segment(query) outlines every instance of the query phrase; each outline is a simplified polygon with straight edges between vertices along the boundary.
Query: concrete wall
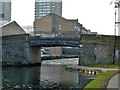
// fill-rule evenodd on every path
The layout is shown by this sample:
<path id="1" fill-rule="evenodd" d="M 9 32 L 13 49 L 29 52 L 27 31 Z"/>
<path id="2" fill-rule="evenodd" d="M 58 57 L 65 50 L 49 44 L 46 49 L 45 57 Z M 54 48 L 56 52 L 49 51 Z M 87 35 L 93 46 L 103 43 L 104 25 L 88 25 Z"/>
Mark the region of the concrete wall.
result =
<path id="1" fill-rule="evenodd" d="M 81 55 L 81 59 L 83 64 L 111 64 L 113 63 L 114 51 L 114 43 L 115 37 L 113 36 L 106 36 L 96 35 L 98 36 L 94 35 L 83 35 L 82 42 Z M 117 64 L 120 60 L 120 37 L 117 37 L 116 44 L 115 53 L 116 51 L 115 56 L 115 63 Z"/>
<path id="2" fill-rule="evenodd" d="M 120 35 L 118 38 L 117 36 L 116 43 L 116 53 L 115 51 L 116 55 L 116 63 L 117 61 L 120 65 Z"/>
<path id="3" fill-rule="evenodd" d="M 30 61 L 33 63 L 40 62 L 41 58 L 41 51 L 39 47 L 30 47 Z"/>
<path id="4" fill-rule="evenodd" d="M 30 47 L 29 44 L 28 40 L 29 36 L 28 34 L 25 34 L 21 35 L 17 35 L 3 36 L 2 41 L 3 41 L 2 44 L 2 59 L 3 65 L 14 65 L 18 64 L 16 65 L 25 64 L 29 63 L 27 64 L 38 62 L 40 62 L 40 58 L 41 60 L 40 56 L 41 56 L 40 52 L 40 48 L 38 48 Z"/>
<path id="5" fill-rule="evenodd" d="M 33 63 L 40 62 L 41 58 L 41 51 L 39 47 L 30 47 L 29 44 L 29 36 L 28 34 L 25 34 L 21 35 L 15 35 L 3 36 L 2 39 L 2 58 L 3 64 L 16 64 Z M 111 64 L 113 63 L 114 51 L 114 42 L 115 38 L 114 36 L 110 36 L 92 35 L 82 35 L 82 43 L 81 41 L 82 46 L 81 51 L 81 56 L 82 64 Z M 120 63 L 120 37 L 116 37 L 115 57 L 115 64 Z M 61 54 L 61 48 L 55 47 L 52 48 L 54 49 L 50 49 L 52 53 L 50 54 L 54 55 Z"/>

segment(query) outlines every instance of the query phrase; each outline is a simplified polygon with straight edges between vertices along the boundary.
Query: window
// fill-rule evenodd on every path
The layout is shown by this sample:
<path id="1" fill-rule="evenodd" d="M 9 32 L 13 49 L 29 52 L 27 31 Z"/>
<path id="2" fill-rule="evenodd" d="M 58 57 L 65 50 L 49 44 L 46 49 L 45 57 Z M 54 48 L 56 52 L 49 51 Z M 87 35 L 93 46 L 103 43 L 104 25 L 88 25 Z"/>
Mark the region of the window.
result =
<path id="1" fill-rule="evenodd" d="M 49 8 L 46 10 L 51 10 Z"/>
<path id="2" fill-rule="evenodd" d="M 39 5 L 43 5 L 43 3 L 39 3 Z"/>
<path id="3" fill-rule="evenodd" d="M 62 25 L 58 25 L 58 29 L 61 30 L 62 29 Z"/>
<path id="4" fill-rule="evenodd" d="M 34 16 L 39 16 L 37 14 Z"/>
<path id="5" fill-rule="evenodd" d="M 38 12 L 41 13 L 42 13 L 42 11 Z"/>
<path id="6" fill-rule="evenodd" d="M 46 11 L 43 11 L 43 13 L 46 13 Z"/>
<path id="7" fill-rule="evenodd" d="M 42 14 L 38 15 L 41 16 L 42 16 Z"/>
<path id="8" fill-rule="evenodd" d="M 45 7 L 49 7 L 51 6 L 47 6 Z"/>
<path id="9" fill-rule="evenodd" d="M 44 17 L 46 14 L 43 14 Z"/>
<path id="10" fill-rule="evenodd" d="M 48 5 L 50 5 L 50 3 L 45 3 Z"/>
<path id="11" fill-rule="evenodd" d="M 40 6 L 41 9 L 43 6 Z"/>
<path id="12" fill-rule="evenodd" d="M 44 8 L 48 6 L 40 6 L 40 8 Z"/>
<path id="13" fill-rule="evenodd" d="M 54 4 L 56 3 L 51 3 Z"/>
<path id="14" fill-rule="evenodd" d="M 48 10 L 46 9 L 41 9 L 44 10 Z"/>

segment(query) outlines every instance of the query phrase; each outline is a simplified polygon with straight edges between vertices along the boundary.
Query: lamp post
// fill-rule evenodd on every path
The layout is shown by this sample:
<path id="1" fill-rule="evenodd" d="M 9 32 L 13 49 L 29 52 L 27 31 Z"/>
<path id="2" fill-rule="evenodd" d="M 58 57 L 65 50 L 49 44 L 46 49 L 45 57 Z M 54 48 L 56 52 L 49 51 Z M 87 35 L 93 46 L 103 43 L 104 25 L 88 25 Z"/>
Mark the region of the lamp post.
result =
<path id="1" fill-rule="evenodd" d="M 116 24 L 120 25 L 119 24 L 119 21 L 116 20 L 117 11 L 120 6 L 119 4 L 120 2 L 119 0 L 116 0 L 115 5 L 114 9 L 115 7 L 115 21 L 114 34 L 114 39 L 113 52 L 113 60 L 112 64 L 115 64 L 115 59 L 116 47 L 116 38 L 117 40 L 116 33 Z M 119 17 L 119 11 L 118 13 L 118 19 Z"/>

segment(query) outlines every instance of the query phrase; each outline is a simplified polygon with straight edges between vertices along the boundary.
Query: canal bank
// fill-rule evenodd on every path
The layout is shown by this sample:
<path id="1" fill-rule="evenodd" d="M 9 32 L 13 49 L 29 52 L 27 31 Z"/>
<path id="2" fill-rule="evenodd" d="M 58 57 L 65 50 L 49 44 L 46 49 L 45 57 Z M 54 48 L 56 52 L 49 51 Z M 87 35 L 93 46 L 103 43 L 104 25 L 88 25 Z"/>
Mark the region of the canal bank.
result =
<path id="1" fill-rule="evenodd" d="M 95 73 L 95 71 L 97 75 L 98 74 L 102 72 L 106 72 L 112 70 L 118 70 L 118 68 L 112 68 L 114 69 L 110 68 L 104 68 L 90 67 L 84 66 L 72 65 L 68 65 L 70 66 L 66 66 L 65 69 L 70 70 L 82 71 L 87 73 L 91 73 L 91 72 Z"/>
<path id="2" fill-rule="evenodd" d="M 116 78 L 112 77 L 118 73 L 120 73 L 120 71 L 117 71 L 120 69 L 116 68 L 111 69 L 113 68 L 101 68 L 93 67 L 79 66 L 75 65 L 77 66 L 70 65 L 72 66 L 66 66 L 65 69 L 68 70 L 73 70 L 78 71 L 89 74 L 97 74 L 97 77 L 87 85 L 86 85 L 84 89 L 90 88 L 94 88 L 92 89 L 97 88 L 105 88 L 103 89 L 108 88 L 112 85 L 110 84 L 117 85 L 118 85 L 118 82 L 114 80 L 118 79 L 115 77 Z M 115 87 L 119 87 L 117 86 L 113 86 L 113 88 Z M 117 89 L 119 88 L 115 88 L 115 90 Z M 119 80 L 119 77 L 118 78 Z"/>
<path id="3" fill-rule="evenodd" d="M 90 84 L 99 74 L 95 75 L 95 73 L 89 73 L 89 75 L 86 71 L 87 71 L 87 67 L 82 68 L 86 70 L 85 73 L 82 72 L 77 70 L 65 70 L 66 67 L 68 67 L 72 66 L 77 67 L 78 63 L 78 58 L 70 58 L 68 59 L 62 59 L 46 60 L 42 62 L 41 66 L 35 67 L 4 67 L 3 70 L 3 78 L 4 76 L 3 83 L 3 87 L 5 88 L 9 87 L 14 88 L 41 88 L 39 89 L 44 88 L 42 89 L 48 88 L 49 90 L 49 88 L 53 89 L 58 88 L 66 88 L 65 90 L 67 89 L 74 88 L 80 89 L 86 87 L 86 85 Z M 104 72 L 108 72 L 110 70 L 103 70 Z M 91 70 L 93 70 L 93 67 L 91 67 Z M 94 72 L 96 69 L 97 68 L 94 68 Z M 11 77 L 15 76 L 14 77 L 14 78 Z M 97 80 L 96 83 L 98 82 Z M 79 65 L 78 67 L 80 67 Z"/>
<path id="4" fill-rule="evenodd" d="M 2 66 L 40 66 L 41 64 L 41 62 L 46 61 L 52 60 L 50 61 L 55 60 L 53 61 L 58 60 L 66 60 L 67 58 L 67 60 L 76 58 L 77 60 L 78 56 L 76 55 L 59 55 L 61 56 L 55 55 L 51 56 L 45 55 L 47 56 L 43 56 L 40 58 L 42 59 L 36 62 L 20 61 L 19 62 L 17 61 L 11 61 L 13 62 L 9 61 L 6 61 L 2 62 Z M 68 61 L 67 63 L 69 63 Z"/>

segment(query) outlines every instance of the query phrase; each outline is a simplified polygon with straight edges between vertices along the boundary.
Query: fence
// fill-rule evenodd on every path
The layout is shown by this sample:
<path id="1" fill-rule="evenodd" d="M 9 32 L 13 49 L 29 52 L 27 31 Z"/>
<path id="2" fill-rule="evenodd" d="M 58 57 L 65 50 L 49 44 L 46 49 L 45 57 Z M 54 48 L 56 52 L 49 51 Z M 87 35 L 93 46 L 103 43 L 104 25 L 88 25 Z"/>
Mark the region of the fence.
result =
<path id="1" fill-rule="evenodd" d="M 68 38 L 72 38 L 77 37 L 75 38 L 80 38 L 80 33 L 79 32 L 71 31 L 66 31 L 52 32 L 48 32 L 38 31 L 35 31 L 31 32 L 32 37 L 33 36 L 37 36 L 44 37 L 44 38 L 46 37 L 50 38 L 48 37 L 53 38 L 51 37 L 55 38 L 53 37 L 59 37 L 64 38 L 64 37 Z"/>

